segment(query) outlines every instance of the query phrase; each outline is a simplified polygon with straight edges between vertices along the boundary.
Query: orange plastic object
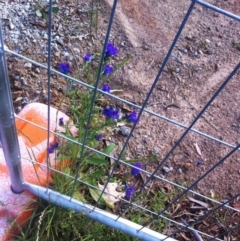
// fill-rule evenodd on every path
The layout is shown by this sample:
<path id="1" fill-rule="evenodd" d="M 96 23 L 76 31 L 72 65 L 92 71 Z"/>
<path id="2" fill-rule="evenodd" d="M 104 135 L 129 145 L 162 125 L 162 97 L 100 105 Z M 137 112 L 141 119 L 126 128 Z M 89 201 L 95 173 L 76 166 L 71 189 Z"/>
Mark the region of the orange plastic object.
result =
<path id="1" fill-rule="evenodd" d="M 14 194 L 10 188 L 10 181 L 2 149 L 0 147 L 0 241 L 7 241 L 15 234 L 18 226 L 22 226 L 30 216 L 32 213 L 37 197 L 26 191 L 20 194 Z M 26 122 L 17 118 L 16 119 L 16 128 L 17 126 L 19 144 L 21 155 L 22 168 L 24 180 L 31 183 L 45 186 L 47 181 L 47 175 L 46 169 L 42 168 L 37 164 L 33 164 L 30 159 L 44 164 L 47 156 L 47 131 Z M 47 106 L 39 103 L 31 103 L 24 108 L 18 116 L 39 126 L 46 129 L 48 124 L 47 111 Z M 54 108 L 50 107 L 50 131 L 56 131 L 64 132 L 64 128 L 58 125 L 58 119 L 63 117 L 65 122 L 69 121 L 68 116 Z M 56 140 L 55 134 L 50 134 L 50 143 L 54 143 Z M 50 154 L 50 161 L 53 165 L 55 162 L 55 154 Z M 51 175 L 48 179 L 51 183 Z"/>

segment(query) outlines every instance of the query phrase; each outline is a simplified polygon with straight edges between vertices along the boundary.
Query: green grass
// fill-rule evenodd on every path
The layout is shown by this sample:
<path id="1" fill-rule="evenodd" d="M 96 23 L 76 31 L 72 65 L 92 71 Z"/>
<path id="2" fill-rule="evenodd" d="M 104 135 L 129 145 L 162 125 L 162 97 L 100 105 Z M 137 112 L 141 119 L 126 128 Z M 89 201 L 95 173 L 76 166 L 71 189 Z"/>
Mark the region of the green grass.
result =
<path id="1" fill-rule="evenodd" d="M 106 241 L 119 240 L 133 241 L 138 239 L 132 237 L 119 231 L 115 230 L 97 222 L 91 220 L 84 216 L 73 211 L 70 211 L 60 207 L 45 202 L 39 199 L 38 208 L 34 212 L 29 221 L 29 224 L 23 229 L 20 228 L 20 233 L 10 240 L 15 241 L 67 241 L 81 240 L 84 241 L 99 241 L 104 240 Z"/>

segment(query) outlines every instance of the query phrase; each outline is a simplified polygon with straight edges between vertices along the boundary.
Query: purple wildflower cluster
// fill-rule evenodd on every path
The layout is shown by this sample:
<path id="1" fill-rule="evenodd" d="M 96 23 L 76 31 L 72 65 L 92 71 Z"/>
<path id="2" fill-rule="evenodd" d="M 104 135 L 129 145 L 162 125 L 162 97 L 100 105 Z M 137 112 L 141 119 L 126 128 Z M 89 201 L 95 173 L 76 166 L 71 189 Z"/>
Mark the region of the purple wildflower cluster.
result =
<path id="1" fill-rule="evenodd" d="M 50 154 L 54 153 L 54 151 L 57 147 L 58 149 L 59 143 L 57 142 L 56 141 L 53 145 L 52 142 L 47 150 L 49 154 Z"/>
<path id="2" fill-rule="evenodd" d="M 142 164 L 138 162 L 136 162 L 132 168 L 131 173 L 131 174 L 135 177 L 140 174 L 141 170 L 138 170 L 142 168 Z M 125 197 L 129 199 L 133 194 L 135 190 L 135 187 L 133 186 L 129 186 L 127 183 L 125 186 Z"/>
<path id="3" fill-rule="evenodd" d="M 59 65 L 59 69 L 61 73 L 62 72 L 64 74 L 68 74 L 70 71 L 70 65 L 69 64 L 65 62 L 61 62 Z"/>
<path id="4" fill-rule="evenodd" d="M 111 89 L 111 87 L 109 85 L 105 84 L 103 84 L 102 87 L 102 91 L 110 93 Z"/>
<path id="5" fill-rule="evenodd" d="M 105 115 L 108 119 L 117 120 L 121 117 L 120 116 L 119 110 L 116 109 L 111 106 L 108 108 L 104 108 L 103 111 L 103 115 Z"/>
<path id="6" fill-rule="evenodd" d="M 99 141 L 103 139 L 103 134 L 99 134 L 94 136 L 97 141 Z"/>
<path id="7" fill-rule="evenodd" d="M 63 117 L 59 118 L 59 126 L 64 126 L 64 124 Z"/>
<path id="8" fill-rule="evenodd" d="M 87 62 L 90 63 L 94 60 L 94 55 L 90 53 L 86 53 L 83 58 L 84 62 L 87 63 Z"/>
<path id="9" fill-rule="evenodd" d="M 134 164 L 134 168 L 133 166 L 131 172 L 134 177 L 136 177 L 139 173 L 140 175 L 141 170 L 137 169 L 138 168 L 142 169 L 140 168 L 142 168 L 142 164 L 138 162 Z"/>
<path id="10" fill-rule="evenodd" d="M 106 57 L 110 57 L 115 56 L 118 54 L 118 48 L 111 43 L 110 42 L 107 44 L 106 51 Z"/>
<path id="11" fill-rule="evenodd" d="M 137 117 L 137 113 L 135 110 L 133 111 L 128 115 L 127 116 L 127 120 L 131 122 L 136 123 L 137 121 L 138 115 Z"/>
<path id="12" fill-rule="evenodd" d="M 135 190 L 135 187 L 134 186 L 130 186 L 126 184 L 125 187 L 125 196 L 126 198 L 130 198 L 133 194 Z"/>
<path id="13" fill-rule="evenodd" d="M 110 65 L 105 65 L 104 68 L 103 75 L 109 75 L 113 73 L 114 69 L 114 67 Z"/>

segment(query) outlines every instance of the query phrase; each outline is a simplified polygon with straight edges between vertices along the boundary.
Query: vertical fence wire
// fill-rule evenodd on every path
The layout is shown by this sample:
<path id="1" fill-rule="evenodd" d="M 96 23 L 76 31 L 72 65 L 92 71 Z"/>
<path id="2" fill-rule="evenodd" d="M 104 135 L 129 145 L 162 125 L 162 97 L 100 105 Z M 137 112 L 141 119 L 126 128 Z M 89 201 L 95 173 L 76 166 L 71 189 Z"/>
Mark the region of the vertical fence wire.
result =
<path id="1" fill-rule="evenodd" d="M 47 115 L 47 127 L 49 131 L 50 129 L 50 120 L 51 116 L 50 114 L 51 96 L 50 88 L 51 84 L 51 61 L 52 55 L 51 57 L 52 49 L 52 44 L 51 46 L 52 40 L 52 0 L 49 1 L 48 18 L 48 39 L 47 44 L 48 42 L 47 51 L 48 49 L 47 68 L 47 79 L 48 95 L 47 102 L 48 106 Z M 47 176 L 47 188 L 49 185 L 49 157 L 48 155 L 47 162 L 47 170 L 46 174 Z M 48 153 L 47 153 L 49 156 L 49 152 L 48 149 L 50 145 L 49 141 L 50 137 L 50 133 L 48 130 L 47 135 L 47 146 L 46 148 Z"/>
<path id="2" fill-rule="evenodd" d="M 191 0 L 190 5 L 179 28 L 167 54 L 151 87 L 142 106 L 137 105 L 98 89 L 106 49 L 118 1 L 114 0 L 108 26 L 101 57 L 99 63 L 96 81 L 93 86 L 87 84 L 81 81 L 65 75 L 51 68 L 51 49 L 52 35 L 51 31 L 52 25 L 52 0 L 50 0 L 48 12 L 48 52 L 47 67 L 41 64 L 14 52 L 10 50 L 5 51 L 33 63 L 42 68 L 47 70 L 48 101 L 47 148 L 49 147 L 49 142 L 50 132 L 56 135 L 81 146 L 80 161 L 81 162 L 85 148 L 108 157 L 110 156 L 86 145 L 86 141 L 95 101 L 97 93 L 102 93 L 121 102 L 126 103 L 140 110 L 136 122 L 133 126 L 117 158 L 111 157 L 114 161 L 114 165 L 102 190 L 98 189 L 101 192 L 94 206 L 82 203 L 73 198 L 74 191 L 78 181 L 89 187 L 92 185 L 79 179 L 80 163 L 78 165 L 75 177 L 66 174 L 51 167 L 48 162 L 42 167 L 47 167 L 47 185 L 49 182 L 49 175 L 50 171 L 54 171 L 66 176 L 74 180 L 72 187 L 71 195 L 67 196 L 50 189 L 48 184 L 46 188 L 34 185 L 23 181 L 21 175 L 20 158 L 18 154 L 16 170 L 11 172 L 11 162 L 6 162 L 10 171 L 10 177 L 14 191 L 28 190 L 38 196 L 55 204 L 84 214 L 90 218 L 144 240 L 162 240 L 173 241 L 176 234 L 186 230 L 195 230 L 191 226 L 206 218 L 224 206 L 236 211 L 240 211 L 227 205 L 237 198 L 240 194 L 238 194 L 226 201 L 221 203 L 215 200 L 211 200 L 219 205 L 212 209 L 189 224 L 183 224 L 164 216 L 165 212 L 174 204 L 178 202 L 184 195 L 190 192 L 195 193 L 192 189 L 209 174 L 240 148 L 240 144 L 236 146 L 218 139 L 192 128 L 219 94 L 225 87 L 240 68 L 240 62 L 232 71 L 216 92 L 202 109 L 189 126 L 187 126 L 153 112 L 146 109 L 147 104 L 154 90 L 156 85 L 161 78 L 162 73 L 181 34 L 196 3 L 225 15 L 240 22 L 240 17 L 209 4 L 199 0 Z M 119 198 L 118 199 L 126 203 L 126 206 L 118 216 L 106 212 L 98 208 L 102 196 L 105 194 L 112 195 L 106 189 L 119 163 L 123 163 L 127 166 L 134 167 L 131 165 L 121 160 L 122 156 L 143 112 L 147 113 L 162 119 L 185 129 L 184 133 L 165 156 L 154 171 L 151 173 L 141 170 L 146 173 L 148 177 L 137 194 L 129 201 Z M 138 197 L 153 178 L 166 181 L 158 176 L 157 173 L 173 152 L 179 145 L 190 131 L 191 131 L 232 148 L 233 149 L 187 188 L 180 186 L 183 191 L 164 208 L 158 212 L 154 212 L 135 203 Z M 83 139 L 81 143 L 75 141 L 61 134 L 50 131 L 50 107 L 51 99 L 50 95 L 51 73 L 55 73 L 88 88 L 92 90 L 92 98 Z M 151 230 L 146 227 L 158 218 L 163 218 L 180 226 L 177 230 L 168 235 L 163 235 Z M 144 211 L 151 213 L 151 219 L 143 225 L 137 225 L 121 217 L 133 206 Z M 10 94 L 10 87 L 5 85 L 8 81 L 6 69 L 1 28 L 0 30 L 0 67 L 4 76 L 0 75 L 0 94 L 3 87 Z M 1 121 L 2 114 L 6 111 L 0 107 L 0 136 L 3 141 L 3 148 L 5 153 L 8 149 L 7 136 L 3 134 L 6 129 L 6 124 Z M 219 240 L 224 233 L 215 236 L 205 235 L 211 239 L 207 240 Z M 239 225 L 224 232 L 227 234 L 239 229 Z M 15 140 L 15 153 L 19 153 L 19 149 L 17 140 Z M 11 133 L 16 136 L 16 131 L 13 124 Z M 8 117 L 12 124 L 14 118 L 8 113 Z M 16 175 L 20 181 L 19 186 L 16 182 Z M 6 155 L 6 161 L 12 158 L 8 155 Z M 34 159 L 29 161 L 35 163 Z M 10 110 L 13 110 L 12 105 Z M 174 185 L 175 183 L 168 182 Z M 209 201 L 211 199 L 206 197 Z M 8 141 L 14 141 L 14 139 Z"/>

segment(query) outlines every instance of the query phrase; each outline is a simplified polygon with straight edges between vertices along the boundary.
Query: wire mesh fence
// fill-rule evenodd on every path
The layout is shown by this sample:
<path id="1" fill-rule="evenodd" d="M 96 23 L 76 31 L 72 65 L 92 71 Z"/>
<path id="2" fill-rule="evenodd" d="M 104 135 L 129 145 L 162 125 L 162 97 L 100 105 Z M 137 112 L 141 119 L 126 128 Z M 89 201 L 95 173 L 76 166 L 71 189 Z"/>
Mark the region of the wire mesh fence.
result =
<path id="1" fill-rule="evenodd" d="M 69 76 L 68 64 L 63 62 L 59 72 L 52 67 L 52 19 L 56 7 L 50 0 L 47 6 L 47 34 L 47 65 L 40 63 L 7 48 L 4 49 L 2 31 L 0 35 L 1 59 L 0 94 L 1 102 L 7 104 L 0 107 L 0 128 L 2 145 L 9 170 L 13 191 L 20 192 L 27 190 L 39 197 L 60 206 L 82 213 L 92 219 L 143 240 L 208 240 L 230 240 L 230 236 L 236 240 L 240 237 L 238 222 L 230 223 L 225 216 L 239 217 L 239 208 L 237 204 L 240 194 L 239 190 L 235 190 L 229 199 L 220 200 L 215 197 L 215 193 L 210 191 L 210 196 L 201 190 L 202 181 L 211 187 L 206 178 L 220 168 L 230 158 L 238 158 L 240 145 L 205 132 L 203 128 L 193 128 L 204 116 L 229 83 L 239 77 L 240 62 L 238 60 L 228 73 L 227 78 L 222 78 L 220 83 L 189 124 L 168 117 L 152 110 L 149 103 L 166 69 L 184 29 L 194 12 L 194 8 L 199 5 L 233 20 L 239 25 L 240 17 L 232 13 L 200 0 L 189 1 L 189 5 L 177 30 L 170 46 L 143 101 L 137 104 L 120 97 L 115 92 L 99 86 L 108 80 L 106 76 L 112 73 L 110 62 L 106 53 L 116 50 L 113 44 L 109 51 L 109 40 L 114 19 L 118 6 L 118 0 L 113 0 L 111 10 L 101 54 L 94 56 L 85 54 L 86 62 L 86 77 L 92 74 L 89 69 L 92 65 L 93 58 L 99 60 L 95 70 L 93 83 Z M 45 162 L 40 164 L 32 156 L 28 158 L 21 156 L 14 121 L 14 114 L 7 74 L 7 66 L 5 58 L 5 53 L 24 60 L 44 70 L 47 76 L 47 127 L 41 126 L 18 115 L 18 119 L 47 132 L 47 142 L 45 148 L 48 156 Z M 197 141 L 199 137 L 205 140 L 208 147 L 217 142 L 219 152 L 216 160 L 197 174 L 195 179 L 189 179 L 186 184 L 182 179 L 174 178 L 167 178 L 172 169 L 167 167 L 167 162 L 174 157 L 178 149 L 191 134 Z M 159 155 L 155 152 L 145 158 L 126 158 L 126 152 L 130 147 L 129 142 L 135 138 L 135 131 L 145 114 L 149 119 L 153 117 L 159 122 L 166 122 L 182 130 L 170 147 Z M 75 104 L 69 103 L 68 113 L 73 122 L 68 121 L 60 115 L 55 114 L 56 130 L 51 130 L 51 89 L 52 73 L 64 78 L 67 86 L 64 98 L 71 98 Z M 23 180 L 20 159 L 26 159 L 33 164 L 37 164 L 46 171 L 47 184 L 43 186 L 32 184 Z M 103 139 L 102 134 L 98 129 L 108 132 L 108 127 L 113 129 L 117 126 L 121 126 L 125 120 L 132 121 L 131 127 L 117 153 L 112 154 L 115 150 L 114 140 Z M 117 108 L 109 105 L 113 101 L 129 106 L 136 110 L 127 115 L 122 115 Z M 67 190 L 58 186 L 61 182 L 70 183 Z M 201 150 L 196 143 L 196 151 L 201 158 Z M 203 165 L 203 160 L 197 160 L 196 167 Z M 59 127 L 65 127 L 65 133 L 59 131 Z M 50 137 L 52 133 L 56 138 L 52 143 Z M 226 226 L 220 220 L 226 218 Z M 189 165 L 183 165 L 187 172 Z M 124 66 L 125 60 L 118 67 Z M 86 198 L 81 194 L 87 192 Z M 182 168 L 177 170 L 182 174 Z M 95 20 L 92 18 L 91 27 Z M 57 169 L 57 162 L 61 164 Z M 106 116 L 100 119 L 99 115 Z M 201 44 L 207 45 L 208 41 Z M 76 129 L 70 129 L 75 125 Z M 233 180 L 238 177 L 232 176 Z"/>

